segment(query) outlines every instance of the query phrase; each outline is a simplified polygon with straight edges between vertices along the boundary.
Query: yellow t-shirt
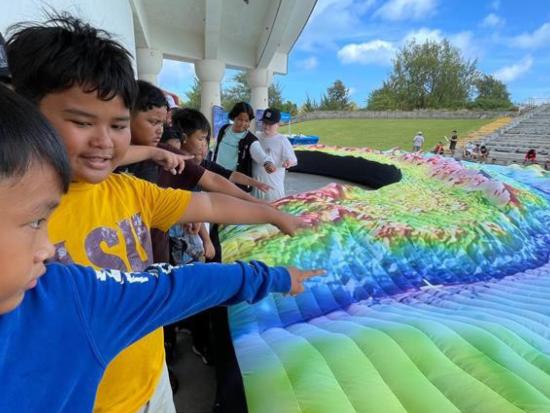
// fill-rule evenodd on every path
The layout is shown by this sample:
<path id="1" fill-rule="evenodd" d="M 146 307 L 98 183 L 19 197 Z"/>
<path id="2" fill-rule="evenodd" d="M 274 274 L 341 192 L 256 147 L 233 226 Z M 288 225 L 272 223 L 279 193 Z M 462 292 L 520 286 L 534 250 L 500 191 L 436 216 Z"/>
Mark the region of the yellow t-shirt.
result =
<path id="1" fill-rule="evenodd" d="M 72 262 L 101 268 L 140 271 L 152 262 L 150 227 L 166 231 L 182 216 L 192 196 L 188 191 L 160 188 L 148 182 L 126 175 L 112 174 L 107 180 L 99 184 L 73 183 L 49 221 L 49 237 L 56 247 L 56 259 L 62 262 Z M 164 361 L 164 344 L 162 329 L 158 329 L 127 348 L 116 357 L 108 366 L 99 387 L 94 408 L 95 412 L 115 412 L 128 413 L 136 411 L 151 398 L 160 378 Z"/>

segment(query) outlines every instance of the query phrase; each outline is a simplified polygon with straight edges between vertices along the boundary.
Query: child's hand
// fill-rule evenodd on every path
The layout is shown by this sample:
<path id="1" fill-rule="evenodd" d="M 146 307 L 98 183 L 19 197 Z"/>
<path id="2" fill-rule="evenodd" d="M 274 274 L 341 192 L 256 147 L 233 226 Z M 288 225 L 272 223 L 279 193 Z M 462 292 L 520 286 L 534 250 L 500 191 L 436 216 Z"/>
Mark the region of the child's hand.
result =
<path id="1" fill-rule="evenodd" d="M 257 182 L 254 186 L 259 190 L 265 193 L 266 193 L 273 189 L 271 186 L 265 183 L 258 181 Z"/>
<path id="2" fill-rule="evenodd" d="M 275 165 L 271 162 L 267 161 L 269 162 L 264 163 L 264 168 L 267 173 L 270 174 L 276 171 L 277 169 Z"/>
<path id="3" fill-rule="evenodd" d="M 303 218 L 278 211 L 279 213 L 277 220 L 274 224 L 280 229 L 280 231 L 287 235 L 294 235 L 297 230 L 304 228 L 308 228 L 312 226 L 312 224 L 303 219 Z"/>
<path id="4" fill-rule="evenodd" d="M 209 239 L 208 241 L 204 242 L 203 240 L 204 255 L 207 259 L 211 259 L 214 258 L 215 254 L 215 248 L 213 244 Z"/>
<path id="5" fill-rule="evenodd" d="M 163 167 L 164 170 L 169 172 L 174 175 L 182 173 L 185 167 L 185 161 L 195 157 L 191 155 L 180 155 L 160 148 L 156 148 L 151 159 L 156 163 Z"/>
<path id="6" fill-rule="evenodd" d="M 294 164 L 291 160 L 285 160 L 282 165 L 283 168 L 287 169 L 295 165 Z"/>
<path id="7" fill-rule="evenodd" d="M 288 272 L 289 271 L 291 279 L 291 288 L 289 294 L 294 296 L 303 292 L 304 291 L 303 282 L 307 279 L 325 274 L 325 270 L 320 269 L 310 270 L 301 270 L 294 267 L 287 267 Z"/>
<path id="8" fill-rule="evenodd" d="M 200 229 L 202 224 L 200 223 L 185 223 L 187 224 L 183 224 L 184 230 L 189 233 L 195 235 L 199 233 Z"/>

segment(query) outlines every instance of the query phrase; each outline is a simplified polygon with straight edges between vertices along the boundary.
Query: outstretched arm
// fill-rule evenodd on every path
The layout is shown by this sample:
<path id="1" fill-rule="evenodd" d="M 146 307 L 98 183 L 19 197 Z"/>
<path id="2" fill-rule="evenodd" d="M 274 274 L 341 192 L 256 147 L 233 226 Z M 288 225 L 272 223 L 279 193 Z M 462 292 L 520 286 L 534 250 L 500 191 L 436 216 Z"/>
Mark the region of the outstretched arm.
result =
<path id="1" fill-rule="evenodd" d="M 111 270 L 95 270 L 74 265 L 66 266 L 55 264 L 50 265 L 50 278 L 57 277 L 61 286 L 71 283 L 74 294 L 77 311 L 86 320 L 83 327 L 87 329 L 100 355 L 107 363 L 128 345 L 161 326 L 169 324 L 214 306 L 233 304 L 245 301 L 252 303 L 256 302 L 272 292 L 289 293 L 294 295 L 303 291 L 303 281 L 317 275 L 321 275 L 322 271 L 301 271 L 293 268 L 269 267 L 260 262 L 254 261 L 248 264 L 240 262 L 233 264 L 197 264 L 175 267 L 164 264 L 151 266 L 141 273 L 127 273 Z"/>
<path id="2" fill-rule="evenodd" d="M 229 180 L 220 175 L 219 175 L 207 170 L 203 175 L 199 181 L 199 185 L 208 192 L 216 192 L 232 196 L 233 197 L 247 201 L 257 203 L 264 203 L 238 187 Z M 220 223 L 222 222 L 213 221 L 212 222 Z M 211 222 L 211 221 L 204 220 L 207 222 Z"/>
<path id="3" fill-rule="evenodd" d="M 193 159 L 195 156 L 177 154 L 154 146 L 134 145 L 130 145 L 120 164 L 122 166 L 144 161 L 147 160 L 151 160 L 160 165 L 165 170 L 174 174 L 183 172 L 185 165 L 185 160 Z"/>
<path id="4" fill-rule="evenodd" d="M 188 206 L 179 221 L 180 223 L 191 222 L 206 222 L 222 224 L 263 224 L 268 223 L 277 226 L 284 233 L 288 235 L 293 235 L 298 229 L 310 226 L 299 217 L 287 214 L 272 207 L 266 204 L 255 203 L 249 202 L 226 195 L 215 193 L 193 193 Z"/>
<path id="5" fill-rule="evenodd" d="M 250 186 L 254 187 L 263 192 L 267 192 L 273 188 L 267 184 L 259 181 L 248 176 L 240 172 L 234 171 L 231 175 L 229 179 L 232 182 L 242 185 Z"/>

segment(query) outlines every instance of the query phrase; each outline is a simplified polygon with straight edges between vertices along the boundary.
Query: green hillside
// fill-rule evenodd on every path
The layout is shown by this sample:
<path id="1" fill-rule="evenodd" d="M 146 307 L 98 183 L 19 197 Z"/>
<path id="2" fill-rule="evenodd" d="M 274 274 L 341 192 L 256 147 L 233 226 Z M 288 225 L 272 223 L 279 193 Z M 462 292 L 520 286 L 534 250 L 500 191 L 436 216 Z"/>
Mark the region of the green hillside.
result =
<path id="1" fill-rule="evenodd" d="M 466 137 L 467 134 L 492 121 L 492 119 L 436 119 L 432 120 L 426 119 L 411 120 L 407 119 L 341 119 L 339 120 L 314 120 L 291 125 L 291 133 L 319 136 L 321 144 L 361 147 L 365 146 L 377 149 L 388 149 L 396 146 L 409 150 L 412 145 L 412 138 L 418 131 L 422 131 L 426 139 L 424 150 L 432 148 L 444 136 L 450 136 L 452 130 L 457 129 L 459 137 Z M 282 125 L 281 132 L 288 133 L 288 127 Z"/>

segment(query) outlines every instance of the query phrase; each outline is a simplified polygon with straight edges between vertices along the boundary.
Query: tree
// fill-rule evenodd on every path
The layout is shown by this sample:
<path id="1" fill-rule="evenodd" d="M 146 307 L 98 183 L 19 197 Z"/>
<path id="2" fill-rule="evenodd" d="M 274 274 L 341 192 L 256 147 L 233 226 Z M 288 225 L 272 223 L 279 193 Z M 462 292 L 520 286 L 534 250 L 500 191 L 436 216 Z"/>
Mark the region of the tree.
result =
<path id="1" fill-rule="evenodd" d="M 513 105 L 510 99 L 510 95 L 505 84 L 492 76 L 480 73 L 474 82 L 477 93 L 477 97 L 472 103 L 471 107 L 482 109 L 510 109 Z"/>
<path id="2" fill-rule="evenodd" d="M 398 104 L 396 99 L 396 95 L 393 90 L 391 86 L 388 82 L 384 82 L 383 86 L 380 88 L 372 91 L 369 96 L 367 102 L 367 110 L 394 110 L 398 108 Z"/>
<path id="3" fill-rule="evenodd" d="M 341 80 L 336 80 L 331 87 L 328 88 L 326 93 L 321 97 L 321 101 L 319 107 L 320 110 L 327 110 L 344 111 L 351 110 L 353 106 L 349 94 L 349 90 L 344 84 Z"/>
<path id="4" fill-rule="evenodd" d="M 227 112 L 233 107 L 235 103 L 242 101 L 246 102 L 250 102 L 251 96 L 251 90 L 248 85 L 246 72 L 238 72 L 232 79 L 232 86 L 223 90 L 222 91 L 222 105 Z M 268 93 L 269 98 L 268 105 L 284 112 L 290 112 L 293 116 L 298 113 L 298 106 L 291 101 L 283 99 L 282 88 L 279 83 L 275 81 L 269 86 Z"/>
<path id="5" fill-rule="evenodd" d="M 312 112 L 318 110 L 318 105 L 316 101 L 311 99 L 309 95 L 307 93 L 306 95 L 306 99 L 300 109 L 301 112 L 304 113 Z"/>
<path id="6" fill-rule="evenodd" d="M 446 39 L 440 42 L 428 41 L 422 44 L 417 44 L 414 40 L 405 45 L 398 53 L 393 64 L 393 71 L 381 89 L 376 90 L 369 96 L 368 108 L 410 110 L 432 108 L 457 108 L 464 107 L 468 104 L 476 74 L 476 61 L 465 60 L 458 49 L 451 45 Z M 389 107 L 381 106 L 385 101 Z"/>
<path id="7" fill-rule="evenodd" d="M 192 87 L 190 91 L 186 92 L 187 101 L 183 103 L 184 107 L 200 110 L 201 102 L 201 94 L 200 83 L 196 76 L 194 78 L 194 82 Z"/>
<path id="8" fill-rule="evenodd" d="M 235 104 L 242 101 L 245 102 L 250 102 L 251 92 L 250 88 L 248 84 L 246 76 L 246 72 L 240 70 L 232 79 L 233 85 L 229 87 L 222 90 L 221 99 L 223 108 L 227 111 L 230 111 Z"/>
<path id="9" fill-rule="evenodd" d="M 298 109 L 297 105 L 289 100 L 283 101 L 282 92 L 283 92 L 282 88 L 278 82 L 274 81 L 269 88 L 268 94 L 269 98 L 269 102 L 268 103 L 269 107 L 277 108 L 282 112 L 289 112 L 293 116 L 298 115 Z"/>

